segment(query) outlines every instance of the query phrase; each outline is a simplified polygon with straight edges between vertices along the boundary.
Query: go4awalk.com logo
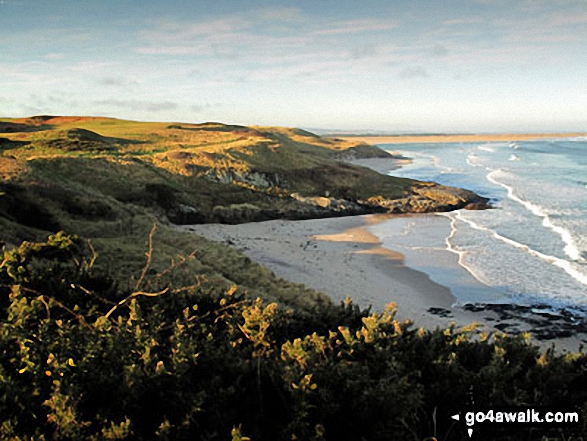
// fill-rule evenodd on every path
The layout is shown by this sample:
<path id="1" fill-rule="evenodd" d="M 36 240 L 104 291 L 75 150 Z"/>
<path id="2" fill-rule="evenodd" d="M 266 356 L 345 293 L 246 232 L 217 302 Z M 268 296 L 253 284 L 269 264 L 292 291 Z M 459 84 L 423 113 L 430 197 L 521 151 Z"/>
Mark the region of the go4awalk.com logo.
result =
<path id="1" fill-rule="evenodd" d="M 571 409 L 521 408 L 517 407 L 515 408 L 475 409 L 471 408 L 457 413 L 451 416 L 452 419 L 466 425 L 469 437 L 473 436 L 474 429 L 480 428 L 487 429 L 493 428 L 510 429 L 520 429 L 528 427 L 542 427 L 546 429 L 560 427 L 579 427 L 582 422 L 582 414 L 576 409 Z"/>

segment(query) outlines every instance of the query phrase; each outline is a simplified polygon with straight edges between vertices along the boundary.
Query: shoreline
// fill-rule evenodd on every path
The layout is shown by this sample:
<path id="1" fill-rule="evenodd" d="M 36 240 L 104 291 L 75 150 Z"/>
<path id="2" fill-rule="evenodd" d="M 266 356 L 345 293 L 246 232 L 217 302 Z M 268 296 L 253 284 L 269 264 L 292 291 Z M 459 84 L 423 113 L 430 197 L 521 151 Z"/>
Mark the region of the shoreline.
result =
<path id="1" fill-rule="evenodd" d="M 336 303 L 344 301 L 347 296 L 362 308 L 370 306 L 380 312 L 389 303 L 396 303 L 398 318 L 412 321 L 415 326 L 431 330 L 454 325 L 458 328 L 477 323 L 481 332 L 503 332 L 516 333 L 533 331 L 540 338 L 532 338 L 532 342 L 545 349 L 556 343 L 557 351 L 574 351 L 587 342 L 587 321 L 577 328 L 574 317 L 544 309 L 539 305 L 518 305 L 509 298 L 484 285 L 458 263 L 458 258 L 442 246 L 430 247 L 430 242 L 446 239 L 441 225 L 447 219 L 431 214 L 372 214 L 366 215 L 293 221 L 279 220 L 234 225 L 214 224 L 188 225 L 177 228 L 199 234 L 209 239 L 225 243 L 240 250 L 254 261 L 267 267 L 279 277 L 295 282 L 302 283 L 327 295 Z M 372 158 L 347 161 L 385 174 L 410 162 L 409 158 Z M 419 224 L 415 234 L 427 246 L 417 247 L 419 251 L 411 251 L 397 240 L 398 229 L 409 217 Z M 386 233 L 382 235 L 376 229 L 389 220 L 384 227 Z"/>
<path id="2" fill-rule="evenodd" d="M 327 294 L 334 303 L 343 302 L 347 296 L 364 309 L 371 305 L 375 311 L 382 311 L 387 304 L 394 302 L 398 305 L 398 316 L 403 319 L 413 319 L 418 326 L 432 327 L 448 325 L 448 321 L 425 312 L 430 307 L 445 309 L 451 308 L 456 299 L 448 288 L 433 281 L 424 273 L 405 266 L 403 254 L 382 247 L 378 238 L 366 229 L 369 224 L 380 221 L 380 215 L 357 216 L 293 221 L 285 220 L 275 220 L 237 225 L 209 224 L 182 226 L 181 230 L 194 232 L 214 241 L 227 243 L 241 251 L 253 260 L 267 267 L 279 277 L 306 285 Z"/>
<path id="3" fill-rule="evenodd" d="M 458 305 L 458 300 L 449 287 L 433 280 L 424 272 L 406 265 L 405 256 L 388 245 L 384 247 L 380 239 L 368 229 L 388 219 L 400 217 L 396 215 L 364 215 L 358 216 L 296 221 L 276 220 L 236 225 L 214 224 L 186 225 L 178 228 L 201 235 L 211 240 L 225 243 L 239 250 L 258 263 L 267 267 L 279 277 L 295 282 L 302 283 L 329 296 L 335 304 L 344 301 L 347 296 L 363 309 L 371 305 L 374 311 L 381 311 L 388 303 L 396 303 L 398 319 L 411 320 L 416 328 L 420 327 L 431 330 L 448 327 L 452 324 L 459 328 L 476 323 L 480 332 L 526 332 L 532 329 L 549 329 L 554 322 L 563 319 L 545 311 L 535 311 L 530 307 L 518 307 L 511 303 Z M 587 340 L 587 334 L 578 333 L 570 336 L 554 336 L 541 340 L 532 337 L 532 342 L 545 349 L 555 342 L 558 351 L 575 351 Z M 430 259 L 430 264 L 434 265 L 434 259 Z"/>
<path id="4" fill-rule="evenodd" d="M 327 136 L 327 137 L 351 141 L 361 141 L 366 143 L 375 145 L 380 144 L 430 143 L 446 143 L 469 142 L 503 142 L 524 141 L 555 138 L 564 138 L 587 137 L 587 133 L 575 132 L 571 133 L 533 134 L 460 134 L 452 135 L 448 134 L 430 135 L 382 135 L 364 136 L 360 135 L 356 136 Z"/>

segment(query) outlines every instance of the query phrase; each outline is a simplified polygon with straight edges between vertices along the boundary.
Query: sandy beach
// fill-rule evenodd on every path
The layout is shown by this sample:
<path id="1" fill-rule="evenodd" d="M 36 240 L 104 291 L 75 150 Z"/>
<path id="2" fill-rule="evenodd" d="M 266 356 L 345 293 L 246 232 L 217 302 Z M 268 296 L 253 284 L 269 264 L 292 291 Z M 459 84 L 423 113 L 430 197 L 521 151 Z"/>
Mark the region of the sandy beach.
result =
<path id="1" fill-rule="evenodd" d="M 326 293 L 336 302 L 341 302 L 348 296 L 363 307 L 371 306 L 380 312 L 388 303 L 397 302 L 401 318 L 412 318 L 422 326 L 432 327 L 446 325 L 449 321 L 424 312 L 431 307 L 449 309 L 455 300 L 449 289 L 430 280 L 427 276 L 404 265 L 402 255 L 381 247 L 378 239 L 364 228 L 368 223 L 377 221 L 376 215 L 297 221 L 280 220 L 236 225 L 207 224 L 184 227 L 213 240 L 228 243 L 242 251 L 254 260 L 271 269 L 277 276 L 301 283 Z"/>
<path id="2" fill-rule="evenodd" d="M 469 310 L 462 307 L 448 287 L 434 281 L 424 272 L 413 269 L 405 264 L 404 255 L 386 247 L 382 247 L 378 238 L 369 232 L 369 227 L 390 219 L 390 215 L 367 215 L 363 216 L 297 221 L 277 220 L 237 225 L 207 224 L 179 227 L 216 241 L 227 243 L 243 252 L 252 259 L 272 270 L 279 277 L 304 284 L 327 294 L 336 302 L 342 302 L 347 296 L 362 307 L 372 306 L 373 310 L 380 311 L 389 303 L 396 303 L 399 318 L 412 320 L 416 326 L 431 329 L 448 326 L 453 322 L 459 327 L 477 323 L 480 330 L 493 332 L 498 331 L 522 332 L 529 331 L 538 319 L 545 326 L 549 326 L 549 319 L 536 315 L 518 311 L 506 313 L 489 309 Z M 534 341 L 544 347 L 549 347 L 554 341 L 561 350 L 576 350 L 586 335 L 577 335 L 571 337 Z M 454 261 L 445 259 L 439 264 L 441 273 L 457 270 L 458 264 L 455 257 Z M 431 255 L 429 259 L 429 265 L 435 265 L 435 258 Z M 471 282 L 471 289 L 477 288 Z"/>
<path id="3" fill-rule="evenodd" d="M 339 139 L 361 141 L 371 144 L 390 144 L 413 143 L 445 143 L 468 142 L 507 142 L 555 138 L 562 138 L 583 137 L 587 136 L 587 133 L 554 133 L 532 134 L 451 134 L 425 135 L 407 135 L 385 136 L 332 136 Z"/>

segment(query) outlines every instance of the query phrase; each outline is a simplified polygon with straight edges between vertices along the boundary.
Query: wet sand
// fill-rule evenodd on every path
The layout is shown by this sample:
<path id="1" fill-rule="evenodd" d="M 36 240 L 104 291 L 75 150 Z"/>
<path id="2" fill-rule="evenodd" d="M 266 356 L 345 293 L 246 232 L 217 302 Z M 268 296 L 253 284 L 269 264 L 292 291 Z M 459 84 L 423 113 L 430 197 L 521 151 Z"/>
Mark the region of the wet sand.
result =
<path id="1" fill-rule="evenodd" d="M 373 310 L 380 311 L 391 302 L 397 305 L 399 318 L 412 320 L 415 326 L 430 329 L 449 326 L 453 321 L 459 328 L 476 322 L 481 330 L 491 332 L 502 330 L 528 331 L 532 326 L 514 315 L 488 309 L 468 310 L 457 303 L 457 299 L 448 287 L 430 278 L 426 273 L 409 267 L 405 263 L 404 255 L 390 248 L 388 244 L 383 248 L 378 238 L 369 231 L 369 227 L 389 219 L 389 215 L 367 215 L 363 216 L 298 221 L 277 220 L 237 225 L 209 224 L 179 227 L 216 241 L 224 242 L 240 250 L 252 259 L 270 269 L 278 276 L 288 280 L 301 283 L 325 293 L 335 302 L 343 302 L 347 296 L 362 307 L 371 306 Z M 546 348 L 554 341 L 562 350 L 576 350 L 585 334 L 571 337 L 535 342 Z M 441 263 L 448 274 L 451 265 L 459 266 L 456 260 L 444 259 Z M 429 265 L 435 265 L 435 259 L 431 254 Z M 465 283 L 471 283 L 472 290 L 478 287 L 465 279 Z"/>

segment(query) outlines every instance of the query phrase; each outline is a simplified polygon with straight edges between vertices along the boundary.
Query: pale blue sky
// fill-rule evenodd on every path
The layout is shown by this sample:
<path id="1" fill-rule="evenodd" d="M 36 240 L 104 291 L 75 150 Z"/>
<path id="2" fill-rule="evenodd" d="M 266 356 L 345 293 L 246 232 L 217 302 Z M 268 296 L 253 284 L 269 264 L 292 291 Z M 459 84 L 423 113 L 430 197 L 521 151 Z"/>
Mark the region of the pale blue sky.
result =
<path id="1" fill-rule="evenodd" d="M 308 0 L 286 1 L 254 0 L 179 1 L 123 0 L 4 0 L 0 2 L 0 116 L 28 116 L 36 114 L 103 115 L 130 119 L 199 122 L 207 121 L 347 130 L 496 132 L 501 131 L 587 131 L 587 0 L 467 0 L 355 1 Z"/>

